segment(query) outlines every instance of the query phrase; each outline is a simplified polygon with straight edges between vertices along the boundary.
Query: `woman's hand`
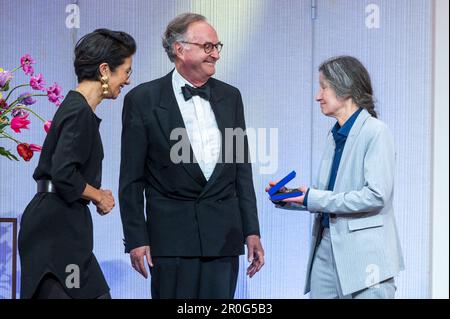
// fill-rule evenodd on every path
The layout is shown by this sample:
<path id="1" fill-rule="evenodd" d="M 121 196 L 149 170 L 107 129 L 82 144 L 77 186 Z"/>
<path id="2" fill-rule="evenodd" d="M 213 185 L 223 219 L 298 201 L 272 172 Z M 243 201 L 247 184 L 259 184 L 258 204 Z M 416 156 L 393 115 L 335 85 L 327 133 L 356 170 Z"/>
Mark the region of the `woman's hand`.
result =
<path id="1" fill-rule="evenodd" d="M 269 192 L 270 189 L 278 183 L 278 181 L 270 181 L 269 184 L 269 186 L 264 189 L 266 190 L 264 191 Z M 284 187 L 280 188 L 279 192 L 283 192 L 287 190 L 287 188 L 283 186 Z M 273 204 L 278 205 L 280 204 L 280 201 L 277 201 L 271 200 Z M 284 205 L 283 203 L 282 205 Z"/>
<path id="2" fill-rule="evenodd" d="M 101 215 L 105 215 L 107 214 L 114 208 L 115 204 L 114 198 L 112 194 L 111 190 L 106 190 L 100 189 L 99 191 L 99 195 L 98 200 L 93 203 L 97 206 L 97 212 Z"/>
<path id="3" fill-rule="evenodd" d="M 297 189 L 303 193 L 303 195 L 297 197 L 287 198 L 282 200 L 281 202 L 292 203 L 296 203 L 302 205 L 303 205 L 304 200 L 306 193 L 308 189 L 308 187 L 302 186 Z"/>
<path id="4" fill-rule="evenodd" d="M 111 191 L 109 190 L 98 189 L 88 184 L 86 184 L 85 188 L 82 194 L 82 198 L 92 202 L 97 208 L 97 212 L 101 215 L 104 215 L 110 212 L 115 206 L 115 202 Z"/>
<path id="5" fill-rule="evenodd" d="M 264 191 L 269 192 L 270 189 L 278 183 L 278 181 L 274 182 L 276 181 L 270 181 L 269 184 L 269 186 L 264 189 L 266 190 Z M 278 191 L 283 192 L 286 190 L 286 187 L 283 187 Z"/>

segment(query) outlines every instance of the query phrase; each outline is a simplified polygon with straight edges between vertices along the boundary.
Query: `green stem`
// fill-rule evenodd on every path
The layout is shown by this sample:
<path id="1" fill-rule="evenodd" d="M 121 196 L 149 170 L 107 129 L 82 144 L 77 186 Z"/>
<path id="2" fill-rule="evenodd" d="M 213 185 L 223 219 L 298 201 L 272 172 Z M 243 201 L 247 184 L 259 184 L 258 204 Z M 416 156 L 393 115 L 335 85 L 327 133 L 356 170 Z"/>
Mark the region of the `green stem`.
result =
<path id="1" fill-rule="evenodd" d="M 16 107 L 16 109 L 23 109 L 31 113 L 41 120 L 41 121 L 45 123 L 47 121 L 44 119 L 32 110 L 30 108 L 23 106 L 18 106 L 20 107 Z"/>
<path id="2" fill-rule="evenodd" d="M 20 69 L 22 67 L 20 66 L 17 67 L 10 72 L 13 73 Z"/>
<path id="3" fill-rule="evenodd" d="M 11 139 L 12 140 L 18 144 L 20 144 L 22 143 L 8 134 L 4 132 L 0 132 L 0 134 L 1 134 L 7 138 Z"/>
<path id="4" fill-rule="evenodd" d="M 23 85 L 19 85 L 15 87 L 10 91 L 5 100 L 5 102 L 7 101 L 10 96 L 12 92 L 18 88 L 28 86 L 30 86 L 30 84 L 21 84 Z"/>
<path id="5" fill-rule="evenodd" d="M 22 98 L 20 101 L 18 97 L 12 104 L 8 106 L 8 110 L 7 108 L 4 114 L 10 113 L 8 112 L 12 111 L 13 107 L 17 104 L 23 100 Z M 29 97 L 36 96 L 47 96 L 47 94 L 30 94 Z"/>

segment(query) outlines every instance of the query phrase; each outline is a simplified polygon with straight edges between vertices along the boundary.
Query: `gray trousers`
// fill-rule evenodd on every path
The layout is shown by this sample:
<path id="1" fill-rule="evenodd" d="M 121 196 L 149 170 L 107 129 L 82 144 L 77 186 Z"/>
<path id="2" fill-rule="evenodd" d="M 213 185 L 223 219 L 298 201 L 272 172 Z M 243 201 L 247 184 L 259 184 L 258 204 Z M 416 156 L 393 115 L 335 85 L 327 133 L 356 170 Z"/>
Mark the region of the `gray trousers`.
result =
<path id="1" fill-rule="evenodd" d="M 394 278 L 390 278 L 375 285 L 348 295 L 344 296 L 341 289 L 338 275 L 332 249 L 332 245 L 329 228 L 324 228 L 319 246 L 317 248 L 315 253 L 311 271 L 311 285 L 310 298 L 315 299 L 394 299 L 396 288 Z"/>

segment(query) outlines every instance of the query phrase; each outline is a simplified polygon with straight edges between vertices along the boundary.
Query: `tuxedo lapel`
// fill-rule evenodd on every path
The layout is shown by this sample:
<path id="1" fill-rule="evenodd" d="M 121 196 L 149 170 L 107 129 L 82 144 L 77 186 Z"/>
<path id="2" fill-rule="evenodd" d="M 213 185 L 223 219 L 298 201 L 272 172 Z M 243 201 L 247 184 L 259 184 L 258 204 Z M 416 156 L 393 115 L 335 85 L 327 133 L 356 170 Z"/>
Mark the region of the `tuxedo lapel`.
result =
<path id="1" fill-rule="evenodd" d="M 163 80 L 164 82 L 162 88 L 160 105 L 155 110 L 156 116 L 158 120 L 160 127 L 163 132 L 166 139 L 171 150 L 174 145 L 179 142 L 179 139 L 175 140 L 170 140 L 170 135 L 174 129 L 181 129 L 185 132 L 183 138 L 186 138 L 189 145 L 189 161 L 180 163 L 177 165 L 182 165 L 189 175 L 203 187 L 207 182 L 196 160 L 189 140 L 184 122 L 175 96 L 173 91 L 172 78 L 172 70 Z M 174 136 L 178 138 L 180 136 Z"/>
<path id="2" fill-rule="evenodd" d="M 156 116 L 161 129 L 170 147 L 174 144 L 170 139 L 171 130 L 175 127 L 185 127 L 180 113 L 177 106 L 177 102 L 173 92 L 172 82 L 171 80 L 173 71 L 163 78 L 164 83 L 162 85 L 160 105 L 155 110 Z"/>

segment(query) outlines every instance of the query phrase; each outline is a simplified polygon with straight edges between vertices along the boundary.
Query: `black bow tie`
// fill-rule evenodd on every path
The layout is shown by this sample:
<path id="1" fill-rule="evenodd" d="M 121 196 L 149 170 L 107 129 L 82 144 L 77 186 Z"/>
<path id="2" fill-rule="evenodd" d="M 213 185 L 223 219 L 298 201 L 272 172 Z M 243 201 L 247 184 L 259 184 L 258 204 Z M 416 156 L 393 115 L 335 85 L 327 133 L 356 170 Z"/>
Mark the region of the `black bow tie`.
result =
<path id="1" fill-rule="evenodd" d="M 206 100 L 209 101 L 211 96 L 211 91 L 210 86 L 206 84 L 201 87 L 195 88 L 191 86 L 186 84 L 185 86 L 181 88 L 185 101 L 187 101 L 193 97 L 193 96 L 197 95 Z"/>

